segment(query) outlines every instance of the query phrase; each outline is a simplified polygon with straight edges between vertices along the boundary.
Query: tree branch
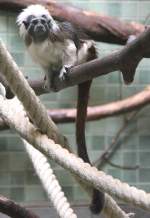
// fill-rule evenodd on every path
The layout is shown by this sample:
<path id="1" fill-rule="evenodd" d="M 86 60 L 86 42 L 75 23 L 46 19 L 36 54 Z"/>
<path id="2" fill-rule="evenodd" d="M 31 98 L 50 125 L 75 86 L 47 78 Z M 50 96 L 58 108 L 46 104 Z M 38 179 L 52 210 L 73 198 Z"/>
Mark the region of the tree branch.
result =
<path id="1" fill-rule="evenodd" d="M 30 4 L 42 4 L 46 5 L 46 6 L 54 18 L 58 19 L 59 20 L 66 20 L 73 23 L 81 28 L 88 36 L 94 40 L 99 41 L 107 42 L 110 43 L 125 44 L 127 40 L 130 35 L 137 35 L 142 32 L 143 32 L 145 28 L 144 25 L 137 23 L 133 22 L 129 23 L 121 21 L 118 19 L 114 17 L 107 16 L 103 14 L 85 11 L 71 6 L 61 4 L 51 0 L 26 0 L 22 1 L 18 0 L 1 0 L 0 3 L 0 9 L 19 11 Z"/>
<path id="2" fill-rule="evenodd" d="M 38 218 L 40 217 L 36 215 L 31 211 L 27 209 L 22 206 L 20 206 L 20 205 L 5 197 L 0 195 L 0 212 L 2 212 L 2 213 L 7 215 L 13 218 Z"/>
<path id="3" fill-rule="evenodd" d="M 67 87 L 73 86 L 86 81 L 91 80 L 96 77 L 100 76 L 105 75 L 114 71 L 119 70 L 122 72 L 123 78 L 126 84 L 133 82 L 134 77 L 136 69 L 139 63 L 143 57 L 149 57 L 150 51 L 150 28 L 149 28 L 141 34 L 134 40 L 123 48 L 121 50 L 114 52 L 106 57 L 100 59 L 96 59 L 80 65 L 74 67 L 70 69 L 70 71 L 68 74 L 68 79 L 63 81 L 62 81 L 57 77 L 55 78 L 54 83 L 54 87 L 56 87 L 56 91 L 58 91 Z"/>
<path id="4" fill-rule="evenodd" d="M 105 118 L 122 114 L 129 112 L 134 111 L 143 107 L 149 104 L 150 104 L 150 87 L 147 87 L 142 91 L 134 95 L 123 100 L 113 102 L 99 106 L 88 107 L 87 117 L 87 121 L 90 121 L 97 120 Z M 76 109 L 51 109 L 53 110 L 49 110 L 48 112 L 52 119 L 57 123 L 65 123 L 74 122 L 76 117 Z"/>
<path id="5" fill-rule="evenodd" d="M 143 107 L 149 104 L 150 104 L 150 88 L 149 86 L 142 91 L 134 95 L 123 100 L 113 102 L 99 106 L 88 107 L 87 120 L 88 121 L 92 121 L 101 119 L 126 113 L 129 112 L 134 111 Z M 76 109 L 49 109 L 48 112 L 49 116 L 52 118 L 55 123 L 67 123 L 74 122 L 76 118 Z M 8 127 L 1 117 L 0 119 L 0 130 L 4 130 L 8 128 Z"/>

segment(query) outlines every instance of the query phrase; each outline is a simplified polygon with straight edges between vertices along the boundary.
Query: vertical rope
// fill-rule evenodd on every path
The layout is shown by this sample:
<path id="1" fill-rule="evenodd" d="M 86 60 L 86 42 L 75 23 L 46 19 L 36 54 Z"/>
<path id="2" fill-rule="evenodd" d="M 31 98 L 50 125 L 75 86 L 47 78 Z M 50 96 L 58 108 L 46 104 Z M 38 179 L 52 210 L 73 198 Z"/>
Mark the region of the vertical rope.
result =
<path id="1" fill-rule="evenodd" d="M 54 174 L 46 157 L 40 152 L 27 142 L 28 141 L 23 140 L 26 150 L 31 160 L 35 170 L 49 198 L 57 212 L 61 218 L 78 218 L 70 207 L 70 205 L 67 200 Z"/>

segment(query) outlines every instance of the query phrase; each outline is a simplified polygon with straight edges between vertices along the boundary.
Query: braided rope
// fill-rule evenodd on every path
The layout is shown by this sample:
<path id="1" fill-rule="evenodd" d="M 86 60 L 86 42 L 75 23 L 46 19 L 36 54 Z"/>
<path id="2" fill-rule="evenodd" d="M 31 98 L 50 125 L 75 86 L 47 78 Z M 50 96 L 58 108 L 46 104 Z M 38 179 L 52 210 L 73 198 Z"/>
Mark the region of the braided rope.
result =
<path id="1" fill-rule="evenodd" d="M 26 150 L 31 160 L 35 170 L 49 198 L 52 202 L 54 206 L 54 207 L 61 218 L 77 218 L 73 211 L 70 207 L 70 205 L 67 200 L 63 193 L 61 188 L 54 174 L 46 157 L 40 152 L 27 142 L 28 141 L 23 140 Z"/>
<path id="2" fill-rule="evenodd" d="M 2 74 L 3 74 L 7 81 L 11 89 L 17 96 L 24 106 L 25 109 L 29 115 L 31 119 L 41 131 L 41 132 L 45 133 L 57 143 L 61 144 L 62 145 L 66 145 L 67 141 L 65 137 L 60 134 L 58 129 L 57 127 L 48 115 L 46 110 L 44 106 L 41 104 L 39 99 L 35 94 L 31 87 L 29 85 L 27 81 L 10 54 L 4 44 L 0 41 L 0 69 Z"/>
<path id="3" fill-rule="evenodd" d="M 49 157 L 58 163 L 62 166 L 81 178 L 86 182 L 98 189 L 107 193 L 125 202 L 127 202 L 144 209 L 150 211 L 150 194 L 147 194 L 145 191 L 132 187 L 125 183 L 123 183 L 119 180 L 112 177 L 113 176 L 107 175 L 103 171 L 98 171 L 95 167 L 91 167 L 88 163 L 84 163 L 81 159 L 76 157 L 74 154 L 70 153 L 59 145 L 55 143 L 45 135 L 42 135 L 25 117 L 20 114 L 20 119 L 15 117 L 19 114 L 16 111 L 16 107 L 12 107 L 13 102 L 9 100 L 5 100 L 0 96 L 0 113 L 6 122 L 11 126 L 23 137 L 31 144 L 36 148 Z"/>
<path id="4" fill-rule="evenodd" d="M 105 194 L 105 206 L 103 210 L 103 213 L 106 214 L 107 218 L 127 218 L 134 217 L 135 214 L 133 213 L 126 214 L 117 204 L 112 197 L 107 194 Z"/>
<path id="5" fill-rule="evenodd" d="M 36 149 L 32 146 L 27 143 L 27 141 L 23 140 L 25 144 L 26 149 L 32 162 L 35 169 L 40 179 L 45 190 L 57 211 L 60 215 L 61 217 L 61 211 L 59 211 L 59 209 L 57 205 L 57 202 L 53 202 L 51 196 L 54 194 L 50 192 L 49 192 L 49 184 L 51 184 L 50 180 L 52 171 L 51 169 L 48 169 L 48 165 L 46 157 Z M 126 214 L 117 204 L 112 198 L 112 197 L 107 194 L 105 194 L 105 206 L 103 210 L 103 212 L 106 216 L 108 218 L 130 218 L 131 215 L 134 215 L 132 214 Z M 23 110 L 22 106 L 17 99 L 18 98 L 16 98 L 11 101 L 13 101 L 13 105 L 11 102 L 11 106 L 13 106 L 14 105 L 17 110 L 17 112 L 15 109 L 16 114 L 20 113 L 18 114 L 25 116 L 25 112 Z M 92 189 L 93 190 L 91 186 L 85 186 L 81 180 L 80 181 L 76 178 L 80 184 L 91 197 L 92 193 Z M 69 213 L 71 209 L 68 208 L 68 212 L 67 210 L 65 214 L 62 214 L 65 216 Z M 44 173 L 48 176 L 44 176 L 46 177 L 46 182 L 43 178 L 43 173 Z M 60 202 L 63 202 L 63 199 L 60 199 Z M 63 203 L 63 207 L 62 209 L 66 207 L 64 205 Z M 48 187 L 45 186 L 48 184 Z M 61 188 L 58 189 L 61 191 Z M 53 178 L 55 178 L 54 176 L 53 174 Z M 54 191 L 52 190 L 50 190 L 50 191 Z M 47 181 L 48 179 L 48 183 Z M 70 217 L 71 218 L 71 214 Z"/>
<path id="6" fill-rule="evenodd" d="M 49 137 L 53 139 L 58 143 L 63 144 L 63 145 L 67 143 L 66 139 L 61 135 L 59 133 L 57 128 L 53 122 L 48 118 L 47 113 L 44 107 L 40 104 L 39 100 L 34 93 L 24 78 L 22 74 L 19 70 L 17 66 L 3 44 L 1 42 L 0 45 L 0 66 L 4 75 L 6 76 L 6 80 L 7 80 L 12 90 L 17 94 L 18 98 L 22 101 L 25 108 L 29 114 L 29 115 L 34 122 L 39 128 L 43 130 L 42 132 L 47 133 Z M 109 208 L 108 203 L 105 208 Z M 27 135 L 22 132 L 23 136 Z M 126 217 L 128 216 L 124 216 L 122 213 L 122 217 Z M 107 210 L 103 210 L 107 213 Z M 120 217 L 118 216 L 116 215 L 116 217 Z"/>

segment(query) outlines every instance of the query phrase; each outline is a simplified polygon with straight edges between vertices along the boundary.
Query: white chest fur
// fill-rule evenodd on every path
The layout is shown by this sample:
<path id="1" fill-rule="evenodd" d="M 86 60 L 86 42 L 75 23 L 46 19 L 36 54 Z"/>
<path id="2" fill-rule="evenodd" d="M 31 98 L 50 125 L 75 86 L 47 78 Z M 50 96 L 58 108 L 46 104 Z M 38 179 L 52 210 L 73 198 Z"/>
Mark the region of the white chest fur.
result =
<path id="1" fill-rule="evenodd" d="M 72 56 L 76 57 L 76 48 L 74 44 L 69 40 L 64 43 L 60 42 L 55 42 L 53 43 L 49 40 L 45 40 L 44 42 L 40 43 L 32 43 L 28 48 L 29 52 L 31 55 L 34 61 L 40 65 L 41 65 L 42 68 L 48 68 L 52 65 L 64 64 L 65 61 L 66 63 L 66 59 L 72 59 Z"/>

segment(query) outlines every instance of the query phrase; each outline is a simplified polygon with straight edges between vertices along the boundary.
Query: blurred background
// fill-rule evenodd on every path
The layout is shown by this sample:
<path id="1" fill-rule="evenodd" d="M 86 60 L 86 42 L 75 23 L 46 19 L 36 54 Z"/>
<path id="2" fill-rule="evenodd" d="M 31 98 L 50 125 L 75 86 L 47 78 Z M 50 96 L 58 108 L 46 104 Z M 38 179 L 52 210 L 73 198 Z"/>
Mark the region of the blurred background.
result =
<path id="1" fill-rule="evenodd" d="M 8 130 L 0 132 L 0 194 L 31 207 L 36 207 L 41 208 L 41 214 L 45 212 L 44 218 L 51 217 L 58 217 L 52 209 L 50 214 L 46 212 L 49 203 L 41 185 L 33 169 L 30 161 L 18 136 L 12 131 Z M 150 110 L 150 106 L 147 106 L 138 113 L 123 130 L 119 138 L 115 143 L 118 145 L 116 150 L 112 155 L 110 159 L 103 164 L 102 169 L 107 173 L 128 183 L 144 190 L 150 193 Z M 128 97 L 140 91 L 150 83 L 150 63 L 149 59 L 143 59 L 137 69 L 134 82 L 129 87 L 123 84 L 120 72 L 115 72 L 95 79 L 92 85 L 90 97 L 90 105 L 99 105 Z M 145 24 L 150 24 L 150 19 L 147 19 L 150 14 L 150 1 L 102 0 L 72 0 L 70 1 L 57 1 L 66 4 L 71 4 L 77 7 L 96 12 L 117 17 L 122 20 L 127 21 L 134 21 Z M 8 12 L 0 9 L 0 37 L 6 45 L 18 65 L 25 75 L 32 79 L 42 78 L 43 74 L 39 68 L 33 64 L 18 33 L 18 29 L 16 25 L 16 19 L 17 13 Z M 118 131 L 124 124 L 130 115 L 125 115 L 96 121 L 88 122 L 86 126 L 86 133 L 87 145 L 90 157 L 93 162 L 99 158 L 104 150 L 108 147 Z M 87 195 L 78 185 L 72 176 L 65 170 L 52 161 L 51 164 L 69 200 L 75 207 L 81 217 L 93 217 L 86 208 L 90 200 Z M 76 106 L 76 87 L 72 87 L 61 91 L 57 94 L 53 93 L 40 96 L 40 98 L 47 108 L 71 108 Z M 75 133 L 75 126 L 73 122 L 72 124 L 59 124 L 59 127 L 63 134 L 66 135 L 74 151 L 76 152 Z M 121 48 L 120 45 L 101 43 L 97 43 L 96 46 L 100 57 L 104 56 Z M 44 206 L 45 210 L 42 209 Z"/>

